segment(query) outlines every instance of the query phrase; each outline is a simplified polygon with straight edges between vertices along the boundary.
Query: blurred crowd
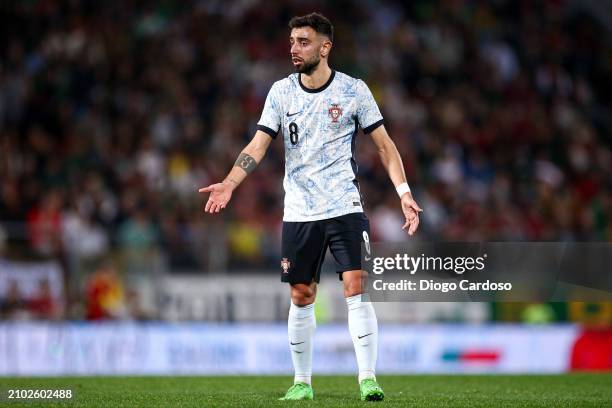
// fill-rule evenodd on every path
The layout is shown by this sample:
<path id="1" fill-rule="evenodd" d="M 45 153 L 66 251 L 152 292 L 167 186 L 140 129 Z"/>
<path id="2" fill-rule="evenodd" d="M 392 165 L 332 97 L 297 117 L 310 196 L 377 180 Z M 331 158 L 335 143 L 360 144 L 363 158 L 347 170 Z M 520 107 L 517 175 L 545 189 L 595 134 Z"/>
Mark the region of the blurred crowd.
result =
<path id="1" fill-rule="evenodd" d="M 612 161 L 611 140 L 612 54 L 608 34 L 597 21 L 562 0 L 432 1 L 219 1 L 131 1 L 113 2 L 36 0 L 8 2 L 0 7 L 0 237 L 0 256 L 59 258 L 68 272 L 97 270 L 111 257 L 122 270 L 207 271 L 261 269 L 278 270 L 284 163 L 282 139 L 275 140 L 262 164 L 237 191 L 224 215 L 203 215 L 205 197 L 196 189 L 222 179 L 253 134 L 270 84 L 291 73 L 287 21 L 293 16 L 318 10 L 330 18 L 337 31 L 329 65 L 338 70 L 366 80 L 381 108 L 387 129 L 400 150 L 415 197 L 424 210 L 418 240 L 465 240 L 604 241 L 612 238 Z M 358 139 L 359 176 L 375 241 L 400 241 L 406 239 L 399 202 L 371 141 L 362 134 Z"/>
<path id="2" fill-rule="evenodd" d="M 36 292 L 29 296 L 23 294 L 17 281 L 13 280 L 9 280 L 4 296 L 0 297 L 0 319 L 23 320 L 35 319 L 48 320 L 53 320 L 62 316 L 62 303 L 53 297 L 50 290 L 50 285 L 48 280 L 41 280 Z"/>

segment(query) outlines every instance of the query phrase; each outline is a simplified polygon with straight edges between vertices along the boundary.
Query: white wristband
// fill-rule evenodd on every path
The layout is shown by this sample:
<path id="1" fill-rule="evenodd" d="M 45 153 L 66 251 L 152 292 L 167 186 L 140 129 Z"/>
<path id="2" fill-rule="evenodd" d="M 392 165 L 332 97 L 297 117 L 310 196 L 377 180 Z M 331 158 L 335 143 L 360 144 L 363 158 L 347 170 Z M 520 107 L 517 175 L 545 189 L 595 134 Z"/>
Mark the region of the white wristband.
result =
<path id="1" fill-rule="evenodd" d="M 400 198 L 406 193 L 409 192 L 411 192 L 409 185 L 405 182 L 396 187 L 396 190 Z"/>

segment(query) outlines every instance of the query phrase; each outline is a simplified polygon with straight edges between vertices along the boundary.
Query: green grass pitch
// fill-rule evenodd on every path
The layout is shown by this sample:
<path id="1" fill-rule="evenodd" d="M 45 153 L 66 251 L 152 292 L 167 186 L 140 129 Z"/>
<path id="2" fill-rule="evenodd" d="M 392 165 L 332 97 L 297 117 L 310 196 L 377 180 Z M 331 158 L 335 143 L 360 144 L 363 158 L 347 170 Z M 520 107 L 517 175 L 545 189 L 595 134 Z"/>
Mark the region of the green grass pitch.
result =
<path id="1" fill-rule="evenodd" d="M 553 407 L 612 407 L 612 374 L 592 374 L 542 375 L 431 375 L 379 376 L 379 381 L 387 394 L 384 402 L 360 402 L 356 378 L 348 376 L 318 376 L 313 379 L 315 401 L 285 402 L 277 400 L 291 383 L 292 378 L 267 376 L 249 377 L 94 377 L 22 378 L 0 378 L 0 405 L 8 407 L 71 407 L 259 407 L 280 406 L 337 407 L 361 407 L 369 405 L 378 405 L 392 407 Z M 8 389 L 56 389 L 69 388 L 76 392 L 72 401 L 18 401 L 6 399 Z"/>

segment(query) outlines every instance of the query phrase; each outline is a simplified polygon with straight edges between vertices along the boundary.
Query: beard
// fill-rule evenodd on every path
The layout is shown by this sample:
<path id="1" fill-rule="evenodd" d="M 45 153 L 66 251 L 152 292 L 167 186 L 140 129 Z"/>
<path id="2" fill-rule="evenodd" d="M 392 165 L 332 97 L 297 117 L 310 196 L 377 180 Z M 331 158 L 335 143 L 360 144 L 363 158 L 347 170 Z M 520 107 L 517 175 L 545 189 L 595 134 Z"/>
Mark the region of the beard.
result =
<path id="1" fill-rule="evenodd" d="M 310 75 L 318 66 L 320 62 L 320 57 L 316 56 L 318 57 L 313 57 L 312 59 L 307 61 L 305 60 L 300 68 L 296 68 L 297 72 L 307 75 Z"/>

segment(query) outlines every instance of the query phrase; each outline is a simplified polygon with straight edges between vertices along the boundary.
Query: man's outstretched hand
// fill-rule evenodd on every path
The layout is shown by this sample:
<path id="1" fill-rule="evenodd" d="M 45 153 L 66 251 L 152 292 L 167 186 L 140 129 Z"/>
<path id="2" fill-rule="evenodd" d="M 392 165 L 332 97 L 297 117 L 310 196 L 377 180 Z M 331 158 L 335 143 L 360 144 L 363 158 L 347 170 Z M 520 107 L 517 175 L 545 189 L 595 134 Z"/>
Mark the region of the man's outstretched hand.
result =
<path id="1" fill-rule="evenodd" d="M 201 193 L 209 192 L 210 194 L 209 198 L 205 206 L 204 212 L 215 213 L 219 212 L 226 207 L 231 198 L 233 189 L 229 184 L 223 183 L 216 183 L 218 184 L 213 184 L 198 190 Z"/>
<path id="2" fill-rule="evenodd" d="M 423 211 L 414 200 L 410 192 L 404 193 L 401 198 L 401 202 L 402 210 L 405 216 L 406 222 L 402 228 L 404 230 L 408 229 L 408 234 L 412 236 L 416 231 L 419 225 L 419 212 Z"/>

